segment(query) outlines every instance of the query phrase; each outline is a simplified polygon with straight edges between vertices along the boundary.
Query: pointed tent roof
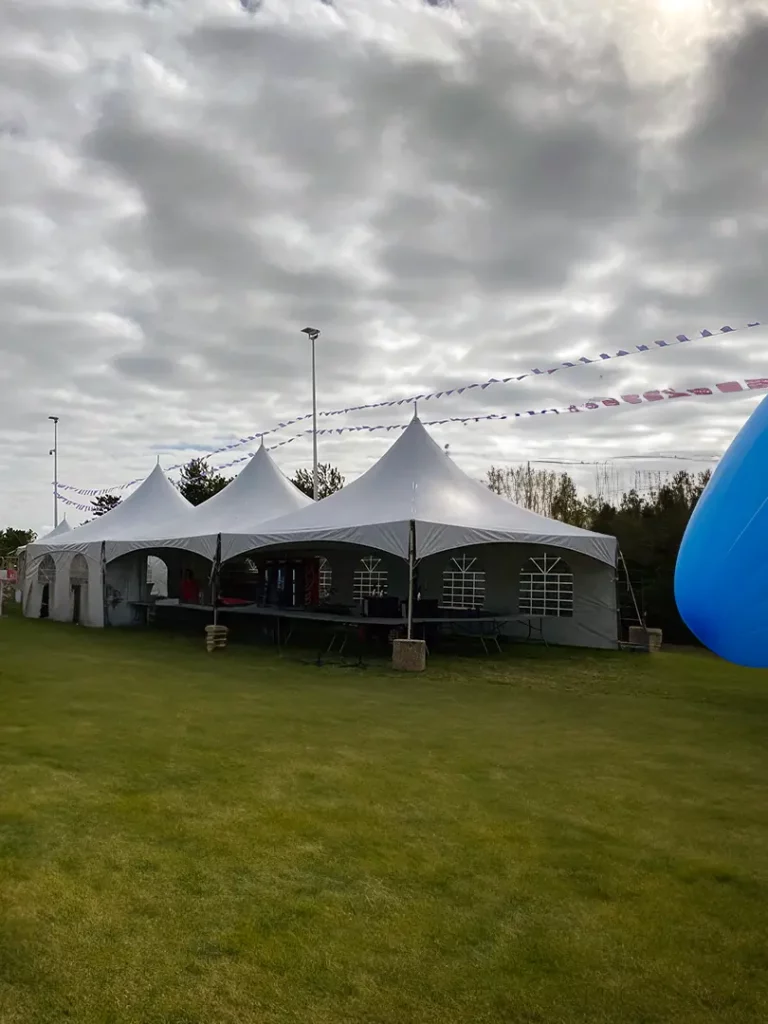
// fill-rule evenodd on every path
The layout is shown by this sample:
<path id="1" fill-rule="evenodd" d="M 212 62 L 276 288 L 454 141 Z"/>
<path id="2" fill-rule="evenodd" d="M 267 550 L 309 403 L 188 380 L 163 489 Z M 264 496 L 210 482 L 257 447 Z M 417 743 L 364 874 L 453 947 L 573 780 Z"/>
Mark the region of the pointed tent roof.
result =
<path id="1" fill-rule="evenodd" d="M 113 509 L 83 525 L 53 539 L 53 545 L 77 548 L 86 543 L 108 541 L 132 541 L 158 529 L 170 521 L 181 522 L 191 515 L 193 508 L 168 479 L 158 463 L 141 485 Z M 43 543 L 48 544 L 50 538 L 45 538 Z"/>
<path id="2" fill-rule="evenodd" d="M 59 524 L 52 530 L 37 541 L 35 542 L 45 541 L 68 533 L 72 531 L 72 528 L 69 524 L 65 516 Z"/>
<path id="3" fill-rule="evenodd" d="M 295 511 L 313 502 L 283 475 L 262 442 L 261 446 L 237 476 L 222 490 L 196 507 L 186 506 L 182 516 L 169 516 L 153 523 L 147 528 L 137 526 L 130 538 L 117 538 L 121 543 L 108 545 L 107 559 L 116 557 L 126 551 L 147 548 L 176 548 L 194 552 L 212 560 L 215 555 L 218 535 L 222 533 L 239 534 L 252 532 L 262 523 Z"/>
<path id="4" fill-rule="evenodd" d="M 312 504 L 311 500 L 282 474 L 263 443 L 241 471 L 226 487 L 194 509 L 188 530 L 191 535 L 226 532 L 235 533 L 252 528 L 256 524 L 282 516 Z"/>
<path id="5" fill-rule="evenodd" d="M 373 547 L 407 558 L 410 521 L 415 521 L 418 558 L 468 545 L 499 542 L 535 543 L 575 551 L 614 566 L 618 542 L 612 537 L 593 533 L 536 514 L 492 493 L 486 486 L 466 475 L 430 436 L 416 415 L 402 435 L 375 465 L 351 484 L 320 502 L 273 521 L 248 536 L 222 536 L 222 558 L 227 559 L 254 548 L 291 542 L 338 541 Z"/>

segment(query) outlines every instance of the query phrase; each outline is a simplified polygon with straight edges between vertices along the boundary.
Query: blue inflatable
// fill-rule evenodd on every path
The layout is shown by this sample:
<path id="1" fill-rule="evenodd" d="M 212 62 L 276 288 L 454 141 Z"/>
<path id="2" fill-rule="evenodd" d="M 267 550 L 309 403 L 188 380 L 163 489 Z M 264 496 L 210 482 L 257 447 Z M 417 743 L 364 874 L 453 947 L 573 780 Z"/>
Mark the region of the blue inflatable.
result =
<path id="1" fill-rule="evenodd" d="M 760 668 L 768 667 L 768 401 L 767 397 L 758 407 L 727 450 L 704 492 L 690 520 L 679 551 L 675 575 L 675 597 L 680 614 L 689 628 L 705 646 L 726 660 L 745 666 Z"/>

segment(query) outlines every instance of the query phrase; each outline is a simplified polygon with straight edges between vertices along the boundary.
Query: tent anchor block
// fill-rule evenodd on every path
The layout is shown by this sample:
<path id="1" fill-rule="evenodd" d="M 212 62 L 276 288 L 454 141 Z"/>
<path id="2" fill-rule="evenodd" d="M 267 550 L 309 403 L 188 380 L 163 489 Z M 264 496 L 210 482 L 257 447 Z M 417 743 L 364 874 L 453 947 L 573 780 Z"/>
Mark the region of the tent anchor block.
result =
<path id="1" fill-rule="evenodd" d="M 217 625 L 210 625 L 205 627 L 206 641 L 206 648 L 209 654 L 218 649 L 223 649 L 227 646 L 228 632 L 228 627 Z"/>
<path id="2" fill-rule="evenodd" d="M 422 640 L 394 639 L 392 646 L 392 668 L 399 671 L 422 672 L 426 667 L 426 643 Z"/>

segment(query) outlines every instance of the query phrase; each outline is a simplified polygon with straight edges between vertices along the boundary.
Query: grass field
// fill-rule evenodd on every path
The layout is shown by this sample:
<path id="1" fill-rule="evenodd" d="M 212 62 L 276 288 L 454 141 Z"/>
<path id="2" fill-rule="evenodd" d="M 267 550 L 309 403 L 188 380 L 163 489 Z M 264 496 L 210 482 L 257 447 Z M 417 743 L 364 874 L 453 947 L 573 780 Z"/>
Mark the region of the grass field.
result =
<path id="1" fill-rule="evenodd" d="M 615 1024 L 768 1021 L 768 758 L 768 673 L 740 671 L 703 654 L 604 655 L 518 648 L 501 657 L 433 662 L 425 677 L 397 677 L 384 665 L 363 670 L 304 665 L 298 655 L 237 648 L 209 657 L 198 640 L 142 632 L 88 631 L 52 623 L 0 620 L 0 1021 L 4 1024 L 242 1024 L 269 1022 Z"/>

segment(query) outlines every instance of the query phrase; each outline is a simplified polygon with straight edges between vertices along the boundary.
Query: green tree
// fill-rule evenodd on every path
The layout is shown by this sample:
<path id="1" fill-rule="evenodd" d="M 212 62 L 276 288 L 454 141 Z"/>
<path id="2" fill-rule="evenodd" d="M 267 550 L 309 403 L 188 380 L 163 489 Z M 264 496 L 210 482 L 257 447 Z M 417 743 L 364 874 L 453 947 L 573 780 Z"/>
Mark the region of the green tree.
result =
<path id="1" fill-rule="evenodd" d="M 183 496 L 193 505 L 199 505 L 220 491 L 231 482 L 231 478 L 225 477 L 208 466 L 206 458 L 194 458 L 182 467 L 179 489 Z"/>
<path id="2" fill-rule="evenodd" d="M 34 531 L 28 529 L 10 528 L 0 529 L 0 558 L 6 558 L 14 552 L 20 547 L 30 544 L 35 540 L 36 536 Z"/>
<path id="3" fill-rule="evenodd" d="M 342 489 L 345 483 L 345 479 L 338 469 L 330 464 L 318 464 L 318 499 L 322 499 Z M 309 497 L 313 497 L 313 470 L 299 469 L 292 479 L 293 484 Z"/>
<path id="4" fill-rule="evenodd" d="M 562 473 L 559 478 L 558 485 L 551 504 L 551 513 L 552 517 L 568 524 L 580 527 L 585 526 L 586 514 L 584 504 L 580 499 L 574 482 L 568 473 Z"/>
<path id="5" fill-rule="evenodd" d="M 97 497 L 92 500 L 93 512 L 94 517 L 100 517 L 118 506 L 121 502 L 120 496 L 109 494 L 105 494 Z"/>
<path id="6" fill-rule="evenodd" d="M 523 466 L 501 468 L 493 466 L 488 472 L 486 482 L 488 487 L 495 493 L 506 498 L 515 504 L 545 516 L 552 517 L 552 504 L 558 489 L 559 477 L 555 471 L 544 469 L 536 470 L 528 463 Z"/>

